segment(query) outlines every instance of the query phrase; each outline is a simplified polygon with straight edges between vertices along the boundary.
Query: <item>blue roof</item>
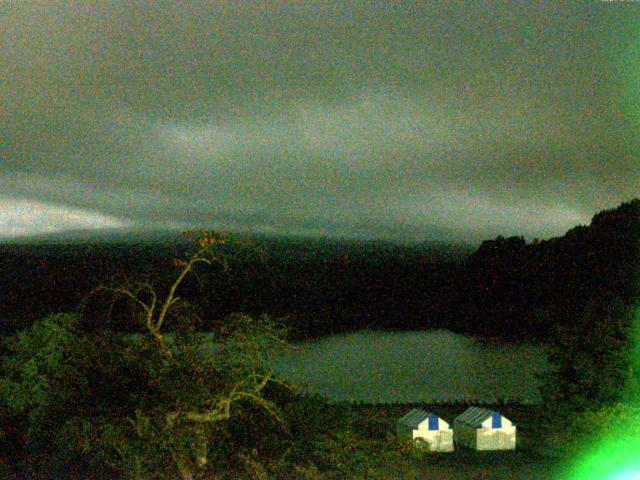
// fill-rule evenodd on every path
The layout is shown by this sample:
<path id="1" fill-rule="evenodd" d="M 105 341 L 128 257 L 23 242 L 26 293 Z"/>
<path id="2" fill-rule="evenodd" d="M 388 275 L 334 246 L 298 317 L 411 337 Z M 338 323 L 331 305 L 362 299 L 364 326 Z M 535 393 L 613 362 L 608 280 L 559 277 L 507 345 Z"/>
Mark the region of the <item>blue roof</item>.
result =
<path id="1" fill-rule="evenodd" d="M 490 410 L 478 407 L 470 407 L 460 415 L 455 418 L 455 422 L 462 423 L 475 428 L 480 428 L 487 419 L 492 418 L 492 428 L 502 428 L 502 417 L 500 413 Z"/>
<path id="2" fill-rule="evenodd" d="M 413 429 L 418 429 L 420 424 L 426 420 L 429 420 L 428 427 L 429 430 L 438 430 L 439 428 L 438 416 L 420 409 L 413 409 L 398 420 L 398 423 L 404 425 Z"/>

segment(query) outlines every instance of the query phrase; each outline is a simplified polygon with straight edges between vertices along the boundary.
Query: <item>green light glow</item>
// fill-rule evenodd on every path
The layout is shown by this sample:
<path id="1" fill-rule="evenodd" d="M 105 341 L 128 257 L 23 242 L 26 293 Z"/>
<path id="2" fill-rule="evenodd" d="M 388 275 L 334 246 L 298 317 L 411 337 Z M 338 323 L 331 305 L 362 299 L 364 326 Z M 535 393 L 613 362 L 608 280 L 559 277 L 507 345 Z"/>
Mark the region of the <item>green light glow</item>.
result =
<path id="1" fill-rule="evenodd" d="M 563 474 L 558 477 L 564 480 L 640 480 L 640 409 L 640 385 L 638 372 L 640 372 L 640 298 L 637 299 L 631 335 L 633 347 L 630 353 L 631 381 L 625 387 L 626 404 L 637 409 L 623 423 L 614 418 L 610 429 L 593 438 L 593 443 L 585 445 L 584 454 L 565 466 Z M 640 124 L 640 17 L 634 16 L 632 20 L 627 20 L 620 32 L 619 39 L 626 41 L 627 45 L 617 63 L 616 68 L 623 83 L 623 92 L 620 105 L 628 121 L 631 132 L 636 132 Z M 637 144 L 632 141 L 625 146 L 628 156 L 637 156 Z M 640 295 L 640 274 L 636 279 L 636 290 Z M 640 260 L 640 250 L 636 254 Z"/>
<path id="2" fill-rule="evenodd" d="M 586 453 L 565 468 L 564 474 L 560 478 L 567 480 L 640 480 L 640 410 L 636 409 L 631 415 L 626 416 L 627 421 L 623 422 L 614 420 L 610 429 L 599 437 L 594 438 L 594 445 L 585 445 Z M 634 347 L 631 353 L 631 372 L 640 372 L 640 305 L 636 305 L 633 329 L 631 333 Z M 626 386 L 627 392 L 627 403 L 631 408 L 640 406 L 640 397 L 637 382 Z"/>
<path id="3" fill-rule="evenodd" d="M 638 452 L 637 438 L 624 437 L 622 438 L 610 438 L 604 441 L 597 447 L 595 451 L 590 453 L 580 462 L 578 466 L 569 470 L 569 475 L 565 478 L 573 480 L 607 480 L 640 479 L 640 460 Z"/>

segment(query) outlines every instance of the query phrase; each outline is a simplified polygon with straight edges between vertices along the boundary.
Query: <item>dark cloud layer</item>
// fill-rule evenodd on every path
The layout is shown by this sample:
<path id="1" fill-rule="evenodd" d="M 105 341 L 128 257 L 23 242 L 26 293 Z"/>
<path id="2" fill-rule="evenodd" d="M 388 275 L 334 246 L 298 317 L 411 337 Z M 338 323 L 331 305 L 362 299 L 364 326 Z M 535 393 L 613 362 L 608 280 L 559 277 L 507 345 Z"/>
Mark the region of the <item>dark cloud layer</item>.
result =
<path id="1" fill-rule="evenodd" d="M 558 234 L 578 223 L 586 223 L 593 213 L 638 195 L 639 169 L 640 4 L 632 2 L 359 2 L 215 2 L 11 2 L 0 5 L 2 137 L 0 168 L 1 236 L 81 228 L 185 226 L 192 225 L 282 233 L 413 240 L 426 238 L 475 240 L 500 234 L 544 237 Z"/>

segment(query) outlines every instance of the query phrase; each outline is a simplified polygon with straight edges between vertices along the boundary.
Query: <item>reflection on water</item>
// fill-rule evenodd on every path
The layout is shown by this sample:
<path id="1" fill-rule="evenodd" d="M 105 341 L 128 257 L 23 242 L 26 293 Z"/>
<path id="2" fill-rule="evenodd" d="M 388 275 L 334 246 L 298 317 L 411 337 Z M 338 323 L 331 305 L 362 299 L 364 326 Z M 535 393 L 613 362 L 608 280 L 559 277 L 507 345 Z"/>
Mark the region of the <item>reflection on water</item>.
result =
<path id="1" fill-rule="evenodd" d="M 541 346 L 507 345 L 494 342 L 478 341 L 471 337 L 455 334 L 448 331 L 439 330 L 427 332 L 361 332 L 334 336 L 298 344 L 294 351 L 279 355 L 275 370 L 284 378 L 304 385 L 307 390 L 318 393 L 336 401 L 393 402 L 436 402 L 454 400 L 464 400 L 488 403 L 505 400 L 535 403 L 541 401 L 538 389 L 540 382 L 535 376 L 548 366 Z"/>

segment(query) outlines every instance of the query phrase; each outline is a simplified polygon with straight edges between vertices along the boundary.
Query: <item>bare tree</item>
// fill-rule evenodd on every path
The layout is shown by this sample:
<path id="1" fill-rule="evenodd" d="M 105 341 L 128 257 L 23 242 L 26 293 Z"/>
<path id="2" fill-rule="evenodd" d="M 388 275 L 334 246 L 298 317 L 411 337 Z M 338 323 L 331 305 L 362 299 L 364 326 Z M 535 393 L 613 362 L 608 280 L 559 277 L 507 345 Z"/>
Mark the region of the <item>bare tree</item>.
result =
<path id="1" fill-rule="evenodd" d="M 278 382 L 288 388 L 285 384 L 276 378 L 270 364 L 271 346 L 284 343 L 283 331 L 266 317 L 255 319 L 245 315 L 231 316 L 225 327 L 226 333 L 218 332 L 217 351 L 208 351 L 209 360 L 202 356 L 191 356 L 189 362 L 205 362 L 213 360 L 214 369 L 209 371 L 216 372 L 215 388 L 205 388 L 206 396 L 201 393 L 190 400 L 163 403 L 164 433 L 177 438 L 185 428 L 195 439 L 189 452 L 172 449 L 172 456 L 181 478 L 192 479 L 198 469 L 204 469 L 208 464 L 208 429 L 217 423 L 230 419 L 234 412 L 234 406 L 244 401 L 249 401 L 259 406 L 277 421 L 282 422 L 277 406 L 262 395 L 268 383 Z M 185 260 L 175 259 L 173 264 L 180 269 L 165 295 L 161 296 L 153 285 L 146 281 L 129 282 L 113 285 L 101 285 L 94 291 L 103 290 L 113 293 L 114 297 L 123 296 L 141 309 L 143 324 L 160 351 L 163 366 L 158 365 L 158 372 L 182 368 L 180 362 L 184 361 L 184 353 L 176 342 L 168 341 L 165 331 L 172 312 L 181 300 L 176 292 L 188 274 L 196 275 L 195 266 L 202 263 L 208 265 L 219 264 L 225 271 L 230 267 L 218 247 L 226 242 L 219 234 L 201 229 L 197 240 L 199 249 Z M 148 434 L 151 417 L 159 415 L 137 409 L 135 418 L 129 421 L 140 438 Z M 184 232 L 188 236 L 194 236 L 193 232 Z"/>

